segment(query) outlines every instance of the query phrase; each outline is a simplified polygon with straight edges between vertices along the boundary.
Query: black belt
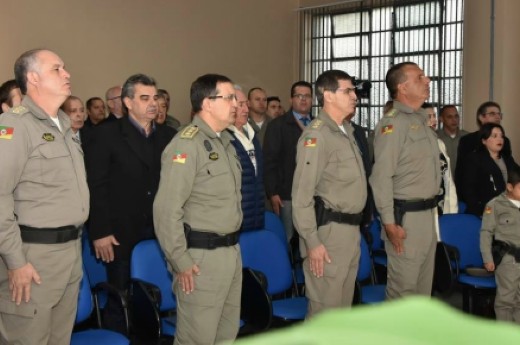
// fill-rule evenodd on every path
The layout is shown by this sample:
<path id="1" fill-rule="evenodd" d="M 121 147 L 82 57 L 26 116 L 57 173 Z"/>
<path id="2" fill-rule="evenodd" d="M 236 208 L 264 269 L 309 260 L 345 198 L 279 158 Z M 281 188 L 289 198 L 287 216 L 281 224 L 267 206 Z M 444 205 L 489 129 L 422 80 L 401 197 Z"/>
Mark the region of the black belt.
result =
<path id="1" fill-rule="evenodd" d="M 54 228 L 39 228 L 31 227 L 23 225 L 19 225 L 22 241 L 26 243 L 49 244 L 65 243 L 69 241 L 78 239 L 80 232 L 81 227 L 71 226 L 73 225 Z"/>
<path id="2" fill-rule="evenodd" d="M 433 196 L 433 198 L 421 200 L 404 200 L 394 199 L 394 206 L 400 208 L 404 212 L 414 212 L 426 210 L 431 209 L 437 206 L 437 198 Z"/>
<path id="3" fill-rule="evenodd" d="M 219 247 L 227 247 L 232 246 L 238 243 L 239 237 L 239 231 L 232 233 L 224 235 L 220 235 L 215 233 L 209 232 L 203 232 L 191 230 L 187 234 L 187 244 L 188 248 L 211 249 L 215 249 Z"/>
<path id="4" fill-rule="evenodd" d="M 344 213 L 332 211 L 327 210 L 325 216 L 326 220 L 338 223 L 353 225 L 357 226 L 361 224 L 363 215 L 362 213 L 352 214 L 348 213 Z"/>

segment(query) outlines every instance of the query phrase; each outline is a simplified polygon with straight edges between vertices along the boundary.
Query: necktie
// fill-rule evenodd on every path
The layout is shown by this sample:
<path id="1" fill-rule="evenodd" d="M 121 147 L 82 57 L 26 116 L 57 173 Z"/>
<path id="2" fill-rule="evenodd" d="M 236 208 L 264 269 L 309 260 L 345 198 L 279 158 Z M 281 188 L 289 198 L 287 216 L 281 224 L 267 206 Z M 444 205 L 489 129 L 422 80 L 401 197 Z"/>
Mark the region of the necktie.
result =
<path id="1" fill-rule="evenodd" d="M 310 122 L 310 118 L 308 117 L 302 117 L 300 120 L 304 126 L 305 128 Z"/>

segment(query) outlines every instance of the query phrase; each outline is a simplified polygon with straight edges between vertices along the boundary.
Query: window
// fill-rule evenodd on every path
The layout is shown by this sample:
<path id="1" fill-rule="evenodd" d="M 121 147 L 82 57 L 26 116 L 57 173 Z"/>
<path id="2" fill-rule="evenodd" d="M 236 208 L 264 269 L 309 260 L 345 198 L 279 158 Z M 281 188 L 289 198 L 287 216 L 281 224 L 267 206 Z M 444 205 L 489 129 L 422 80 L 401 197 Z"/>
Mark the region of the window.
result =
<path id="1" fill-rule="evenodd" d="M 302 26 L 303 48 L 301 65 L 304 79 L 314 82 L 319 74 L 330 69 L 341 69 L 360 80 L 369 80 L 372 86 L 369 98 L 361 98 L 354 121 L 368 129 L 373 129 L 383 114 L 383 105 L 390 99 L 385 83 L 386 72 L 392 65 L 405 61 L 412 61 L 417 63 L 431 79 L 431 95 L 429 101 L 439 108 L 447 104 L 455 104 L 461 113 L 462 94 L 463 0 L 439 0 L 423 1 L 401 0 L 368 0 L 363 1 L 341 1 L 342 5 L 331 6 L 315 9 L 303 10 L 301 20 Z M 313 109 L 313 113 L 317 113 L 317 104 Z"/>

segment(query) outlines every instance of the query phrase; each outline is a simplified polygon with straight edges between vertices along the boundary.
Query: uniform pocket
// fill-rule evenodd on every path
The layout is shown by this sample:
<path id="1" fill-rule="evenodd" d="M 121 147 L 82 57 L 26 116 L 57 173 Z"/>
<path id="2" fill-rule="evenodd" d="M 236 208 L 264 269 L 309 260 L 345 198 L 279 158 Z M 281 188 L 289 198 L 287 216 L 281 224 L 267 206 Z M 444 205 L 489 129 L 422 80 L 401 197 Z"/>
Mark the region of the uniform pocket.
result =
<path id="1" fill-rule="evenodd" d="M 40 157 L 41 177 L 44 182 L 49 182 L 66 181 L 72 179 L 74 176 L 74 168 L 71 155 L 64 143 L 53 142 L 41 145 L 39 148 Z"/>
<path id="2" fill-rule="evenodd" d="M 498 216 L 498 224 L 506 226 L 512 225 L 516 224 L 515 219 L 512 214 L 507 213 L 503 213 Z"/>
<path id="3" fill-rule="evenodd" d="M 2 296 L 0 299 L 0 312 L 3 313 L 28 318 L 33 318 L 37 313 L 37 308 L 34 303 L 30 301 L 27 303 L 22 301 L 20 305 L 17 305 L 9 299 L 7 299 Z"/>

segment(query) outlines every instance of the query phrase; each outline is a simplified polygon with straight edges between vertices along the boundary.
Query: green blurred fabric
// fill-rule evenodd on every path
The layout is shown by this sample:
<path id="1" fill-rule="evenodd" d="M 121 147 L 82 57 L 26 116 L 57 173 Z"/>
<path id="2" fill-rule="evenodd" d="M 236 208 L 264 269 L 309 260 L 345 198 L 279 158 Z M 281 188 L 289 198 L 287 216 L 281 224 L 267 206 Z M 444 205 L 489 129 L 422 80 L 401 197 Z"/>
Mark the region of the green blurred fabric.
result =
<path id="1" fill-rule="evenodd" d="M 331 310 L 317 316 L 310 321 L 286 328 L 274 330 L 269 332 L 237 340 L 235 345 L 282 344 L 286 345 L 375 344 L 387 345 L 430 344 L 480 344 L 493 345 L 520 344 L 520 326 L 478 318 L 463 313 L 437 300 L 424 297 L 410 297 L 399 301 L 387 302 L 370 306 L 357 306 L 352 309 Z"/>

